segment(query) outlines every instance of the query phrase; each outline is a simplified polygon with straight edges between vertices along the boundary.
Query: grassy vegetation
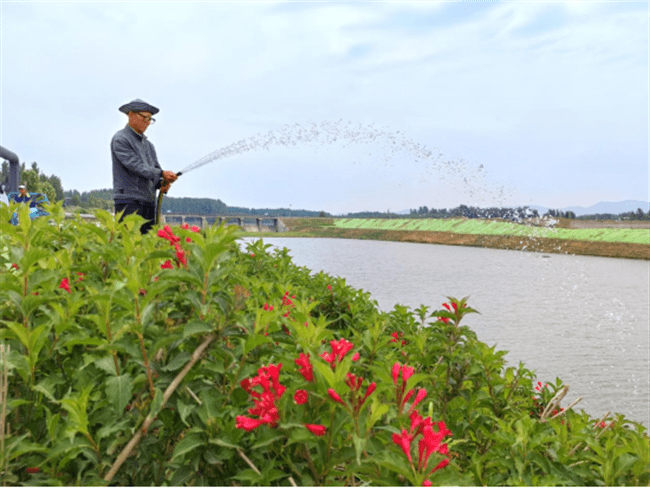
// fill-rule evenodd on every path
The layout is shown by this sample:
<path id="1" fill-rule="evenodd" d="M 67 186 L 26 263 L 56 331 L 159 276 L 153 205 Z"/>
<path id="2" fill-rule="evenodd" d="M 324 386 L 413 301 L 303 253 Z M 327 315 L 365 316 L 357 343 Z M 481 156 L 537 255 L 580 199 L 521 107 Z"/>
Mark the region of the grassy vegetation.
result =
<path id="1" fill-rule="evenodd" d="M 549 228 L 537 226 L 523 225 L 510 222 L 486 220 L 449 219 L 335 219 L 334 225 L 341 228 L 352 229 L 370 229 L 442 232 L 451 232 L 460 234 L 514 236 L 560 239 L 645 244 L 650 244 L 650 231 L 646 229 L 630 229 L 626 228 L 616 229 L 611 228 L 595 229 L 583 229 Z"/>
<path id="2" fill-rule="evenodd" d="M 507 222 L 459 219 L 347 219 L 321 218 L 286 218 L 282 220 L 289 230 L 281 237 L 321 237 L 362 239 L 456 245 L 540 252 L 638 259 L 650 259 L 650 229 L 613 228 L 575 229 L 570 228 L 570 221 L 563 219 L 553 229 L 516 224 Z M 278 233 L 252 233 L 248 236 L 278 237 Z"/>

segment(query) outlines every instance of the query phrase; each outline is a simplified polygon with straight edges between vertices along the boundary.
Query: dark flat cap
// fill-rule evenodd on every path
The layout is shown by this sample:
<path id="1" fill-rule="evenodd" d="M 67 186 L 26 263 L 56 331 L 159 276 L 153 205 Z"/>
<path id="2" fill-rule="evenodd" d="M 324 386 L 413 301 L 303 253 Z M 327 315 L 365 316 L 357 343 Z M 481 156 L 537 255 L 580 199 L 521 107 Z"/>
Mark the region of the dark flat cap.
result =
<path id="1" fill-rule="evenodd" d="M 127 114 L 131 111 L 138 112 L 149 112 L 153 115 L 159 112 L 158 108 L 147 103 L 140 99 L 136 99 L 126 104 L 122 105 L 119 109 L 120 112 Z"/>

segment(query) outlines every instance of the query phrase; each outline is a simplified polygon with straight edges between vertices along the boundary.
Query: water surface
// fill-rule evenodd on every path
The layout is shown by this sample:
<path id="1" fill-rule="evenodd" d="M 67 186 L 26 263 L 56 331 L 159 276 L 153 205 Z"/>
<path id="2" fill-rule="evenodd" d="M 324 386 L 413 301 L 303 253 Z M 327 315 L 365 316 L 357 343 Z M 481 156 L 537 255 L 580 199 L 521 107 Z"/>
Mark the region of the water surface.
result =
<path id="1" fill-rule="evenodd" d="M 462 297 L 469 296 L 469 305 L 482 313 L 467 316 L 464 322 L 476 332 L 479 339 L 509 353 L 505 358 L 514 366 L 521 361 L 543 381 L 554 381 L 557 376 L 571 387 L 563 406 L 580 396 L 584 399 L 575 407 L 600 417 L 609 411 L 624 414 L 630 419 L 650 425 L 650 288 L 649 279 L 650 265 L 647 261 L 536 253 L 455 246 L 361 240 L 309 238 L 265 238 L 264 242 L 289 249 L 295 264 L 345 278 L 349 285 L 370 292 L 382 310 L 391 310 L 396 303 L 416 308 L 423 304 L 438 309 L 447 296 Z"/>

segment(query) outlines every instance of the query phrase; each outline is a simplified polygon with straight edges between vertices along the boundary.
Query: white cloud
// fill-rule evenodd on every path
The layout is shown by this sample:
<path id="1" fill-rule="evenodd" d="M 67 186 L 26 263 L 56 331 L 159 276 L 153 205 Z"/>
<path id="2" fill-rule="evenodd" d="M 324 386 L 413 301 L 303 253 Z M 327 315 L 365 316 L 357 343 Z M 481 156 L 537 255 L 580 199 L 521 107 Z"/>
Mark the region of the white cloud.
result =
<path id="1" fill-rule="evenodd" d="M 482 163 L 488 172 L 483 188 L 466 192 L 461 178 L 445 198 L 500 198 L 493 186 L 510 185 L 513 199 L 531 196 L 548 206 L 591 205 L 594 194 L 615 192 L 628 198 L 647 196 L 647 181 L 626 177 L 647 166 L 648 49 L 647 8 L 636 4 L 580 2 L 348 3 L 145 3 L 3 3 L 1 143 L 28 162 L 36 160 L 46 173 L 60 174 L 65 187 L 86 190 L 111 186 L 109 139 L 126 121 L 116 108 L 137 96 L 161 107 L 158 123 L 148 131 L 164 165 L 177 170 L 218 148 L 261 132 L 280 129 L 285 124 L 342 119 L 404 133 L 413 142 L 442 150 L 447 160 L 467 160 L 467 173 Z M 389 207 L 394 210 L 433 204 L 431 194 L 442 195 L 451 183 L 437 181 L 437 172 L 416 162 L 408 151 L 394 154 L 379 144 L 319 148 L 300 143 L 291 148 L 249 153 L 193 172 L 173 187 L 178 195 L 202 193 L 234 205 L 267 206 L 294 198 L 294 207 L 312 207 L 336 212 Z M 585 177 L 585 167 L 598 167 L 602 177 L 591 176 L 579 193 L 571 180 Z M 626 154 L 614 178 L 607 166 L 615 154 Z M 349 175 L 345 182 L 335 179 L 337 173 Z M 316 189 L 304 191 L 313 182 L 323 183 Z M 92 174 L 78 171 L 91 165 Z"/>

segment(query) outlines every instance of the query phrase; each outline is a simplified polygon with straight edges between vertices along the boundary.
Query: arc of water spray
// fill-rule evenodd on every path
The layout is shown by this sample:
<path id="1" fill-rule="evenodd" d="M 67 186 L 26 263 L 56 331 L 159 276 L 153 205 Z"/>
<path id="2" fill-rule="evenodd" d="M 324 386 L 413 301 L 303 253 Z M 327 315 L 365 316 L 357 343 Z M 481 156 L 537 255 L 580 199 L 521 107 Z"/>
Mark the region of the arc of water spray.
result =
<path id="1" fill-rule="evenodd" d="M 433 169 L 440 170 L 444 168 L 447 173 L 458 173 L 467 171 L 465 162 L 441 162 L 442 153 L 430 149 L 405 137 L 400 131 L 393 132 L 376 128 L 372 125 L 366 126 L 359 124 L 355 125 L 341 119 L 337 121 L 325 121 L 318 124 L 310 122 L 303 126 L 299 124 L 285 125 L 281 129 L 258 134 L 249 138 L 240 140 L 210 153 L 185 167 L 176 174 L 180 176 L 200 167 L 215 161 L 251 151 L 268 150 L 273 146 L 282 146 L 291 147 L 301 144 L 331 145 L 337 142 L 343 142 L 345 148 L 348 144 L 383 143 L 386 147 L 383 159 L 387 162 L 395 152 L 404 151 L 409 153 L 417 160 L 422 160 L 431 162 L 435 168 L 429 168 L 429 172 Z M 159 193 L 158 201 L 156 223 L 160 223 L 160 216 L 163 194 Z M 470 182 L 465 178 L 466 185 L 478 183 L 476 177 Z M 443 171 L 436 172 L 437 178 L 444 179 Z M 484 176 L 482 164 L 477 171 L 482 174 L 476 176 Z"/>

